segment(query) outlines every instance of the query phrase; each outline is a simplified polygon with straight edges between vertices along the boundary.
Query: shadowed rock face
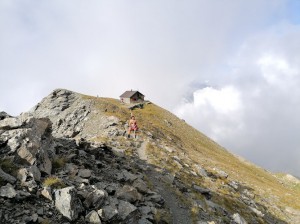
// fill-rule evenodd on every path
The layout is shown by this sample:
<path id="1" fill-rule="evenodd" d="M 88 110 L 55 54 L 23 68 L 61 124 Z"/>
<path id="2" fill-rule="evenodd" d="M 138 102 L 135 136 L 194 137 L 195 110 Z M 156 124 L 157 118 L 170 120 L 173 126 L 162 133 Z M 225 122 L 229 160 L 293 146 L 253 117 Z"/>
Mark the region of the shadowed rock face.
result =
<path id="1" fill-rule="evenodd" d="M 18 117 L 12 117 L 0 111 L 0 222 L 7 223 L 105 223 L 204 223 L 297 223 L 299 215 L 297 210 L 290 208 L 286 211 L 293 216 L 287 221 L 283 221 L 269 213 L 267 207 L 254 200 L 259 196 L 249 187 L 236 180 L 232 180 L 228 172 L 217 167 L 207 170 L 203 164 L 193 164 L 191 159 L 184 151 L 181 144 L 165 144 L 174 141 L 169 135 L 166 139 L 153 137 L 157 135 L 146 130 L 140 139 L 124 139 L 124 124 L 119 118 L 103 113 L 107 108 L 95 109 L 93 100 L 68 90 L 56 89 L 28 113 L 24 113 Z M 151 164 L 147 157 L 139 158 L 141 151 L 146 154 L 147 146 L 154 146 L 160 149 L 159 153 L 163 153 L 159 165 L 155 166 Z M 241 196 L 236 200 L 232 200 L 226 205 L 219 202 L 229 200 L 227 196 L 216 192 L 216 188 L 220 188 L 228 194 Z M 93 141 L 94 137 L 105 137 L 106 141 Z M 168 170 L 169 160 L 177 170 Z M 169 128 L 173 127 L 173 122 L 164 121 Z M 204 181 L 209 182 L 210 186 L 201 186 Z M 187 176 L 188 181 L 181 176 Z M 196 184 L 193 180 L 200 180 Z"/>

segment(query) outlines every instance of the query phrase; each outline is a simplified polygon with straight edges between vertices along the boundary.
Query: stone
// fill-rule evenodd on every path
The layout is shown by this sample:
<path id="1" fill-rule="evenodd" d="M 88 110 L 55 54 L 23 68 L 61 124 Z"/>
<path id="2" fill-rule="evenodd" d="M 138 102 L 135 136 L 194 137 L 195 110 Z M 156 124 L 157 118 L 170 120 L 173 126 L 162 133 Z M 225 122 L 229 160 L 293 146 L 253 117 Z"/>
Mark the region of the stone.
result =
<path id="1" fill-rule="evenodd" d="M 199 187 L 201 186 L 193 185 L 193 189 L 205 196 L 207 200 L 211 199 L 212 196 L 210 190 L 205 188 Z"/>
<path id="2" fill-rule="evenodd" d="M 7 182 L 11 184 L 14 184 L 16 182 L 16 178 L 5 172 L 0 168 L 0 178 Z"/>
<path id="3" fill-rule="evenodd" d="M 14 188 L 11 184 L 7 183 L 6 185 L 1 187 L 0 190 L 0 196 L 3 197 L 8 198 L 12 198 L 16 197 L 17 193 Z"/>
<path id="4" fill-rule="evenodd" d="M 120 200 L 119 202 L 118 209 L 119 217 L 123 220 L 124 220 L 132 213 L 136 211 L 137 211 L 137 207 L 136 207 L 130 203 L 129 202 Z"/>
<path id="5" fill-rule="evenodd" d="M 217 168 L 213 168 L 214 172 L 215 171 L 214 175 L 218 178 L 221 179 L 225 179 L 229 176 L 228 175 L 225 171 L 223 171 Z"/>
<path id="6" fill-rule="evenodd" d="M 142 195 L 138 192 L 136 188 L 133 187 L 128 185 L 124 185 L 124 186 L 116 191 L 116 196 L 118 199 L 122 199 L 129 202 L 133 203 L 137 201 L 141 201 L 142 199 Z"/>
<path id="7" fill-rule="evenodd" d="M 246 220 L 239 214 L 237 213 L 233 214 L 232 217 L 233 221 L 237 224 L 247 224 Z"/>
<path id="8" fill-rule="evenodd" d="M 78 173 L 78 166 L 72 163 L 67 163 L 65 166 L 65 170 L 69 175 L 74 176 Z"/>
<path id="9" fill-rule="evenodd" d="M 85 218 L 85 219 L 88 223 L 95 224 L 101 224 L 101 221 L 97 212 L 93 210 L 87 214 Z"/>
<path id="10" fill-rule="evenodd" d="M 87 178 L 91 177 L 92 172 L 90 171 L 92 170 L 86 169 L 80 169 L 78 173 L 78 177 L 79 176 L 83 178 Z"/>
<path id="11" fill-rule="evenodd" d="M 195 165 L 196 172 L 199 176 L 203 177 L 207 177 L 208 176 L 206 171 L 203 167 L 199 165 Z"/>
<path id="12" fill-rule="evenodd" d="M 264 214 L 260 211 L 257 209 L 253 207 L 248 207 L 259 217 L 264 217 Z"/>
<path id="13" fill-rule="evenodd" d="M 98 213 L 102 220 L 104 221 L 108 221 L 112 220 L 118 215 L 118 211 L 116 206 L 114 205 L 106 205 L 108 206 L 103 206 L 99 211 L 98 209 Z"/>
<path id="14" fill-rule="evenodd" d="M 148 193 L 149 190 L 146 184 L 143 180 L 139 179 L 138 179 L 134 181 L 132 185 L 134 187 L 141 193 L 144 194 Z"/>
<path id="15" fill-rule="evenodd" d="M 81 212 L 83 211 L 83 208 L 81 202 L 77 197 L 75 188 L 73 186 L 60 189 L 55 191 L 55 206 L 58 211 L 65 217 L 72 221 L 76 220 Z"/>
<path id="16" fill-rule="evenodd" d="M 49 187 L 44 187 L 41 192 L 41 195 L 46 198 L 50 200 L 51 201 L 53 201 L 51 190 L 51 188 Z"/>
<path id="17" fill-rule="evenodd" d="M 0 129 L 4 130 L 8 130 L 20 128 L 23 124 L 22 120 L 18 118 L 14 117 L 8 117 L 4 115 L 5 119 L 0 119 Z M 2 116 L 1 116 L 2 118 L 4 117 Z"/>
<path id="18" fill-rule="evenodd" d="M 104 190 L 98 189 L 96 189 L 94 190 L 88 194 L 84 202 L 85 207 L 89 208 L 92 207 L 96 209 L 99 209 L 104 203 L 108 196 L 108 193 Z"/>

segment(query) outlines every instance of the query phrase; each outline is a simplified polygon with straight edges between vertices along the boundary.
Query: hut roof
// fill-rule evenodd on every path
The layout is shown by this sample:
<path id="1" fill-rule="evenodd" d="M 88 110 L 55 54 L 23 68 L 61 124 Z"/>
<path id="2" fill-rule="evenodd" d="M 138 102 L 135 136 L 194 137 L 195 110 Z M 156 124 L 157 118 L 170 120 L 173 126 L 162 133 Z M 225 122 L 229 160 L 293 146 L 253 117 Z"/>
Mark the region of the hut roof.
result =
<path id="1" fill-rule="evenodd" d="M 144 96 L 143 94 L 138 91 L 126 91 L 119 97 L 125 98 L 129 98 L 133 96 L 134 94 L 138 93 Z"/>

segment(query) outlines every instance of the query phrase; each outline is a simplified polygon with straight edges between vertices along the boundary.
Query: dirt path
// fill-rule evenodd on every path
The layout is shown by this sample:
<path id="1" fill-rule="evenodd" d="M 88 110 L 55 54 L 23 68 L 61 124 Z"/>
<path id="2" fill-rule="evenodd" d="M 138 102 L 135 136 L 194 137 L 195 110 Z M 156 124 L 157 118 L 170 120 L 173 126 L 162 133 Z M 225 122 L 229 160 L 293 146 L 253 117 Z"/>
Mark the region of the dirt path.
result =
<path id="1" fill-rule="evenodd" d="M 191 224 L 192 222 L 189 210 L 190 209 L 184 206 L 184 205 L 174 192 L 163 182 L 161 178 L 161 174 L 155 171 L 153 170 L 155 169 L 151 169 L 146 172 L 149 179 L 150 179 L 154 186 L 155 190 L 156 191 L 164 198 L 166 207 L 170 210 L 172 218 L 172 223 L 175 224 Z"/>
<path id="2" fill-rule="evenodd" d="M 156 171 L 155 169 L 156 168 L 151 165 L 147 164 L 149 168 L 148 168 L 146 172 L 147 176 L 150 180 L 154 186 L 154 190 L 157 192 L 164 198 L 166 207 L 170 210 L 172 218 L 172 223 L 175 224 L 191 224 L 192 222 L 189 210 L 189 208 L 186 208 L 184 205 L 174 192 L 173 190 L 162 181 L 162 174 Z M 147 147 L 148 142 L 146 141 L 141 144 L 141 145 L 137 150 L 138 155 L 141 161 L 147 162 L 146 145 Z"/>

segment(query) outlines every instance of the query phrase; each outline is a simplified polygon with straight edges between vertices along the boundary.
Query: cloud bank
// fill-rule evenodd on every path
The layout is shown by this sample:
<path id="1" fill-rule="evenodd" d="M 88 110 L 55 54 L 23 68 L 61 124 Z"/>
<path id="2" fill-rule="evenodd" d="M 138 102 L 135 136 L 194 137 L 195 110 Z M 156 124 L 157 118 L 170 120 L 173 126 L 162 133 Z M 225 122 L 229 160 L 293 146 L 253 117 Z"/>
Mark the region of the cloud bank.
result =
<path id="1" fill-rule="evenodd" d="M 178 116 L 183 117 L 198 128 L 221 144 L 237 154 L 241 155 L 262 166 L 277 172 L 284 171 L 299 175 L 300 165 L 300 140 L 298 136 L 300 129 L 300 121 L 298 117 L 300 110 L 300 93 L 299 89 L 300 81 L 300 31 L 299 26 L 293 26 L 289 24 L 282 24 L 265 32 L 260 33 L 246 41 L 242 44 L 238 53 L 228 64 L 228 76 L 227 83 L 222 80 L 222 87 L 205 87 L 194 92 L 193 101 L 180 105 L 175 111 Z"/>

